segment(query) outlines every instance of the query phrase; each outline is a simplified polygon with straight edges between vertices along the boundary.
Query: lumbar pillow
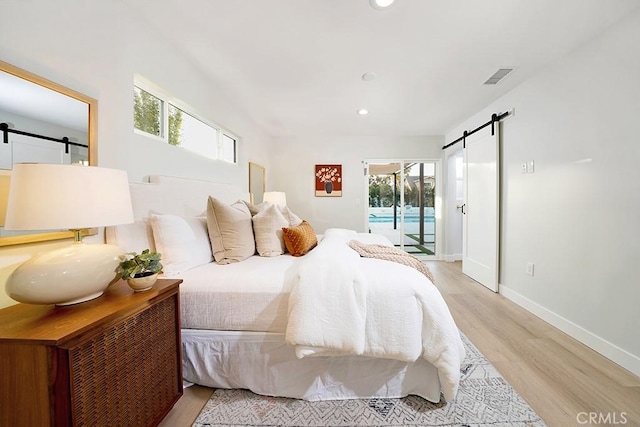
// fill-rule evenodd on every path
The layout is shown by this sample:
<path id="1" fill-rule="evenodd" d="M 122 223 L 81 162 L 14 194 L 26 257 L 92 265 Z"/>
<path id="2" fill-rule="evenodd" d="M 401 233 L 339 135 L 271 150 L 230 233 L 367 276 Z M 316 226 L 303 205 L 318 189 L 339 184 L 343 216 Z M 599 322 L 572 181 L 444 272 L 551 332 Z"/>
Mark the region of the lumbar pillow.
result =
<path id="1" fill-rule="evenodd" d="M 283 227 L 282 229 L 286 248 L 291 255 L 296 256 L 300 256 L 304 255 L 316 246 L 318 242 L 316 234 L 310 224 L 304 219 L 299 226 Z"/>
<path id="2" fill-rule="evenodd" d="M 227 264 L 241 261 L 255 254 L 255 243 L 251 218 L 251 213 L 245 204 L 241 201 L 236 202 L 232 205 L 228 205 L 210 196 L 208 200 L 207 215 L 207 224 L 213 255 L 217 264 Z"/>
<path id="3" fill-rule="evenodd" d="M 155 243 L 155 250 L 162 255 L 163 271 L 165 275 L 177 274 L 200 265 L 212 262 L 212 253 L 207 230 L 206 217 L 183 217 L 175 215 L 166 215 L 153 214 L 149 217 Z"/>
<path id="4" fill-rule="evenodd" d="M 260 256 L 265 256 L 269 257 L 283 254 L 285 250 L 285 246 L 282 228 L 290 225 L 288 221 L 275 204 L 271 204 L 262 209 L 256 214 L 252 218 L 256 247 L 257 251 Z"/>

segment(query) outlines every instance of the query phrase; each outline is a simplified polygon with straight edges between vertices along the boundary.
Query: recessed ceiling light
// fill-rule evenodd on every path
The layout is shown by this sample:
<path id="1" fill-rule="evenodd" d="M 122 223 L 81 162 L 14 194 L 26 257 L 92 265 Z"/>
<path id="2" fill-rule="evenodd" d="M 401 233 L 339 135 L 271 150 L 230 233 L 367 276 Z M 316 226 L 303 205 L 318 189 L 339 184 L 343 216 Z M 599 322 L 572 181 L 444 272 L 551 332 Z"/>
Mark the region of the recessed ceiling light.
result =
<path id="1" fill-rule="evenodd" d="M 374 72 L 365 72 L 361 77 L 362 80 L 365 81 L 371 81 L 377 78 L 377 74 Z"/>
<path id="2" fill-rule="evenodd" d="M 389 7 L 393 4 L 395 0 L 369 0 L 370 5 L 375 9 L 379 10 L 383 10 Z"/>
<path id="3" fill-rule="evenodd" d="M 357 112 L 359 115 L 366 115 L 368 114 L 368 110 L 366 109 L 361 109 L 357 110 Z"/>

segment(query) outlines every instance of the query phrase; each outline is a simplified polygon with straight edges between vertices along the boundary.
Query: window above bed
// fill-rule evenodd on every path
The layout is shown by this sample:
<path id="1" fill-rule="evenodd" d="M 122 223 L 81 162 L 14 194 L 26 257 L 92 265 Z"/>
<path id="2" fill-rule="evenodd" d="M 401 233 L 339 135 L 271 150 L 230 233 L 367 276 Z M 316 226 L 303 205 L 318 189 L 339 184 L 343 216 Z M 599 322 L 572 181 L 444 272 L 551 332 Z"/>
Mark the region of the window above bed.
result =
<path id="1" fill-rule="evenodd" d="M 224 161 L 237 164 L 238 138 L 230 132 L 205 119 L 192 108 L 165 93 L 160 89 L 142 77 L 136 76 L 134 81 L 133 100 L 134 107 L 133 111 L 134 127 L 134 132 L 196 153 L 207 158 Z"/>

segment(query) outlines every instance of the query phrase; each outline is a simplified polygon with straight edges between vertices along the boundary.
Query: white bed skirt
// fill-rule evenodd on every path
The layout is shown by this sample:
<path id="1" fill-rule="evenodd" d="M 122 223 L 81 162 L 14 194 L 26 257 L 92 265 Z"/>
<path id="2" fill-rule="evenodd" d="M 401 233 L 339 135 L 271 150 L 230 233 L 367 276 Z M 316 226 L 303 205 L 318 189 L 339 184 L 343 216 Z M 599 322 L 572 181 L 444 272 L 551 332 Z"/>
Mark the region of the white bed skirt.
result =
<path id="1" fill-rule="evenodd" d="M 309 357 L 297 359 L 292 346 L 285 344 L 283 333 L 243 332 L 182 329 L 183 361 L 183 376 L 186 381 L 213 388 L 244 388 L 263 395 L 297 398 L 312 401 L 383 397 L 396 398 L 414 394 L 433 402 L 440 402 L 440 384 L 436 367 L 422 359 L 409 363 L 394 360 L 352 356 L 330 357 Z"/>

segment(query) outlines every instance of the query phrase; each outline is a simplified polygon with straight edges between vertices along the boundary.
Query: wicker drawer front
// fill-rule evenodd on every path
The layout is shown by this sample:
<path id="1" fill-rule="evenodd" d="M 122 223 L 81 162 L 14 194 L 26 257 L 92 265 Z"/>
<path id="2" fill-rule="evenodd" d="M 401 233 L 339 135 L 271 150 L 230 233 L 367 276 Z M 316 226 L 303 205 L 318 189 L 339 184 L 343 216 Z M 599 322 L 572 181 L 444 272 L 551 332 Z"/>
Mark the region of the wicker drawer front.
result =
<path id="1" fill-rule="evenodd" d="M 140 313 L 116 325 L 107 328 L 69 351 L 72 423 L 76 426 L 145 426 L 153 424 L 158 414 L 175 400 L 179 393 L 178 363 L 176 321 L 177 297 L 170 297 L 154 305 Z"/>

